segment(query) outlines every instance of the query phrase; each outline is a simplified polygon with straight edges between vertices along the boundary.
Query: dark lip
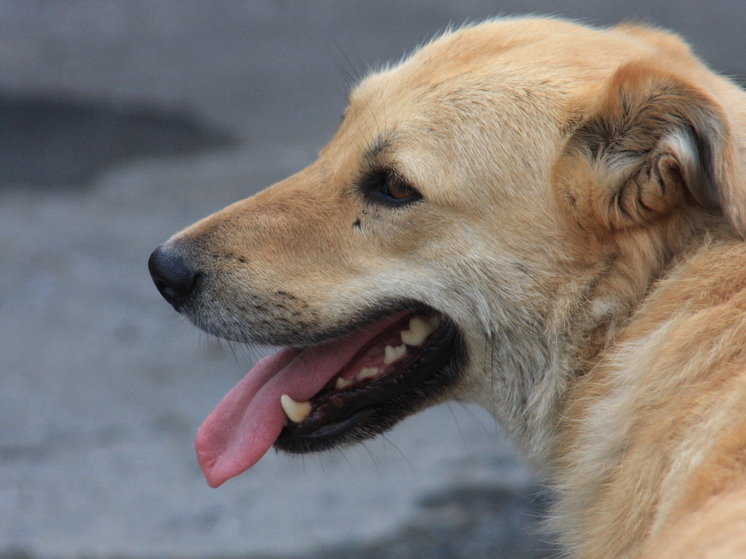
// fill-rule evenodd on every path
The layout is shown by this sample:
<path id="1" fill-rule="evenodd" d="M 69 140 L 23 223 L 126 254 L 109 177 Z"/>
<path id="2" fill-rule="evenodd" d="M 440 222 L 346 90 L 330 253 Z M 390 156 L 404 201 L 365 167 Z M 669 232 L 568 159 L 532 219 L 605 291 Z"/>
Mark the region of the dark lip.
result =
<path id="1" fill-rule="evenodd" d="M 219 338 L 240 343 L 287 347 L 300 349 L 317 345 L 347 336 L 379 319 L 401 312 L 410 312 L 416 314 L 431 314 L 436 311 L 426 305 L 412 300 L 403 299 L 376 304 L 371 308 L 363 309 L 352 313 L 337 324 L 328 325 L 311 322 L 300 324 L 294 322 L 291 317 L 256 317 L 245 319 L 237 316 L 227 324 L 203 310 L 203 306 L 192 301 L 180 307 L 179 311 L 200 329 Z M 227 316 L 233 315 L 228 311 Z"/>
<path id="2" fill-rule="evenodd" d="M 388 430 L 401 420 L 432 403 L 441 400 L 446 393 L 460 378 L 466 362 L 466 352 L 463 337 L 454 323 L 442 314 L 441 323 L 425 345 L 409 358 L 394 372 L 348 390 L 337 391 L 328 386 L 311 400 L 312 410 L 307 419 L 300 423 L 288 423 L 274 444 L 277 449 L 292 453 L 302 453 L 320 451 L 369 439 Z"/>

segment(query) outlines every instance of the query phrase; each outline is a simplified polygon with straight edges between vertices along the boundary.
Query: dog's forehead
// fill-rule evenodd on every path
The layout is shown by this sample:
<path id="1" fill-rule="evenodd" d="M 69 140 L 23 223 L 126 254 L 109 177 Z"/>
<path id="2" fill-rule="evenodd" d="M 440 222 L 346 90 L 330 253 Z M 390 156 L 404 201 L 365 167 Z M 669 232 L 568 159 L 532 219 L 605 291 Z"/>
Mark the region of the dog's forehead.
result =
<path id="1" fill-rule="evenodd" d="M 398 64 L 371 74 L 351 92 L 348 112 L 367 120 L 377 119 L 376 126 L 381 127 L 381 119 L 394 123 L 398 117 L 420 113 L 422 107 L 442 103 L 456 107 L 459 94 L 464 98 L 484 92 L 517 103 L 531 103 L 530 96 L 537 90 L 553 94 L 556 99 L 566 98 L 575 90 L 581 90 L 606 78 L 625 60 L 662 50 L 687 49 L 676 37 L 652 29 L 629 27 L 595 29 L 561 20 L 538 18 L 506 18 L 447 32 L 424 46 Z"/>

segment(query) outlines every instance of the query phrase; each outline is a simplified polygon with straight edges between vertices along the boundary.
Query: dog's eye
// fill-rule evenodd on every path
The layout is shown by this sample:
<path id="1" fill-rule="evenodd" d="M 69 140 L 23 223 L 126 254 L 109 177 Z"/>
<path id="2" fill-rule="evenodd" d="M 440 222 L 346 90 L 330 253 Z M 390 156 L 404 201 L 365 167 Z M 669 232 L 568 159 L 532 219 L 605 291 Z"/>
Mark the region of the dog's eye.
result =
<path id="1" fill-rule="evenodd" d="M 399 175 L 393 172 L 388 171 L 375 174 L 367 178 L 363 184 L 363 193 L 371 200 L 389 205 L 402 205 L 411 203 L 419 200 L 423 197 L 410 184 Z"/>
<path id="2" fill-rule="evenodd" d="M 395 175 L 388 175 L 385 180 L 383 185 L 382 192 L 397 200 L 403 200 L 418 194 L 413 188 L 399 177 Z"/>

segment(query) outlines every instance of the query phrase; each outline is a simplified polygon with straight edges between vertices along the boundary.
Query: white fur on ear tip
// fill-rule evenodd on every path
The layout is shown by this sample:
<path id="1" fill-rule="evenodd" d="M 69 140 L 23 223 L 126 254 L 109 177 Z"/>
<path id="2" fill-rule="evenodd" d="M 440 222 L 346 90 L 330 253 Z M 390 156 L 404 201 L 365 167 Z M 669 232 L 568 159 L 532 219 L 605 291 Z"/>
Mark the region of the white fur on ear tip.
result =
<path id="1" fill-rule="evenodd" d="M 679 164 L 679 168 L 686 187 L 697 202 L 705 208 L 710 209 L 720 208 L 720 201 L 716 190 L 717 186 L 713 185 L 706 170 L 708 164 L 702 160 L 702 155 L 693 134 L 682 130 L 675 130 L 662 139 L 659 149 L 664 153 L 668 152 L 674 155 Z"/>
<path id="2" fill-rule="evenodd" d="M 708 135 L 706 128 L 699 133 L 705 132 L 699 143 L 693 131 L 680 129 L 673 131 L 661 141 L 660 146 L 664 152 L 672 153 L 679 162 L 682 177 L 691 195 L 701 206 L 709 210 L 717 210 L 722 212 L 737 235 L 746 241 L 746 173 L 739 170 L 746 166 L 738 158 L 738 150 L 732 150 L 732 139 L 712 133 Z"/>

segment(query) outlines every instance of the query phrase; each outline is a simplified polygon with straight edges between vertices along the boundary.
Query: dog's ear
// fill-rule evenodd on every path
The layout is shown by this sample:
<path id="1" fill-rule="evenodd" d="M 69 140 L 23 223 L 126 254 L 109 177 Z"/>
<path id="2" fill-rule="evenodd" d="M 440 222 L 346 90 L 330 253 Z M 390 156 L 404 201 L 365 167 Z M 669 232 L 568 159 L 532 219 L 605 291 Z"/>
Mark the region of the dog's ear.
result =
<path id="1" fill-rule="evenodd" d="M 734 229 L 742 238 L 746 238 L 746 166 L 742 160 L 736 133 L 728 113 L 711 95 L 680 77 L 649 64 L 637 62 L 624 65 L 599 89 L 592 93 L 592 111 L 573 131 L 555 168 L 555 178 L 559 194 L 582 227 L 588 226 L 614 230 L 646 225 L 688 204 L 724 214 Z"/>

